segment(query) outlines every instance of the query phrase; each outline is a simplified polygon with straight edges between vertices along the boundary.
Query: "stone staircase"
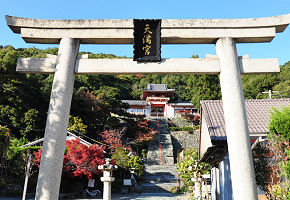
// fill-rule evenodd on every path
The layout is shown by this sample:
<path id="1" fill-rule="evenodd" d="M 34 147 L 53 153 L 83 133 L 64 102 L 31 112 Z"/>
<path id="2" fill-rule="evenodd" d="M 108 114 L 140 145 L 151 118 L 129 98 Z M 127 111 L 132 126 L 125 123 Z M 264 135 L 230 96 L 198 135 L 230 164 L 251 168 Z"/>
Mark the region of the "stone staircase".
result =
<path id="1" fill-rule="evenodd" d="M 174 163 L 173 149 L 170 132 L 169 133 L 168 123 L 167 119 L 163 118 L 159 118 L 160 141 L 161 145 L 161 158 L 162 164 L 161 166 L 160 159 L 159 136 L 158 131 L 154 139 L 149 142 L 147 157 L 147 162 L 145 166 L 144 182 L 141 186 L 142 193 L 167 193 L 172 186 L 177 186 L 177 169 Z M 150 124 L 154 131 L 157 131 L 158 123 L 157 119 L 152 118 Z"/>
<path id="2" fill-rule="evenodd" d="M 160 141 L 161 145 L 161 161 L 160 160 L 159 136 L 158 132 L 155 136 L 155 138 L 150 141 L 148 147 L 147 161 L 147 165 L 160 165 L 161 162 L 163 164 L 161 165 L 174 165 L 173 145 L 172 144 L 171 137 L 168 126 L 168 122 L 167 119 L 163 118 L 156 119 L 152 118 L 150 124 L 151 128 L 155 131 L 158 131 L 158 121 L 159 120 Z"/>

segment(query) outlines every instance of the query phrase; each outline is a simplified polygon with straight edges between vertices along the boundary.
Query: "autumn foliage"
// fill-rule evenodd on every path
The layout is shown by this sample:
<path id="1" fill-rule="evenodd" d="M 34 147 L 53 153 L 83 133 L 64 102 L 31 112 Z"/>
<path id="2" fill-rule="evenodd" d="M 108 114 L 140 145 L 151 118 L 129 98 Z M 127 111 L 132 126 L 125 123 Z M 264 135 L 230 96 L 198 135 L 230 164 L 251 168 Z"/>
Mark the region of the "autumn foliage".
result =
<path id="1" fill-rule="evenodd" d="M 104 155 L 103 151 L 105 150 L 101 147 L 96 145 L 92 145 L 88 146 L 81 143 L 79 139 L 75 139 L 71 140 L 67 140 L 66 145 L 66 149 L 64 157 L 63 168 L 63 173 L 71 177 L 73 176 L 78 177 L 86 176 L 88 179 L 92 179 L 95 176 L 99 176 L 103 173 L 99 170 L 98 169 L 98 165 L 100 165 L 105 164 Z M 41 158 L 41 150 L 42 152 L 41 148 L 39 151 L 34 153 L 35 158 L 34 161 L 35 165 L 39 166 Z"/>
<path id="2" fill-rule="evenodd" d="M 132 145 L 135 145 L 142 142 L 151 140 L 154 137 L 155 133 L 150 127 L 149 129 L 149 120 L 143 120 L 145 121 L 138 122 L 135 130 L 134 137 L 130 139 L 132 140 L 130 142 L 126 142 L 125 138 L 123 138 L 123 135 L 126 130 L 108 130 L 101 133 L 101 136 L 103 140 L 107 145 L 108 143 L 108 148 L 113 152 L 115 152 L 117 148 L 122 148 L 128 150 L 126 151 L 132 152 Z"/>
<path id="3" fill-rule="evenodd" d="M 192 123 L 194 124 L 192 125 L 199 125 L 200 121 L 200 116 L 198 115 L 193 114 L 190 110 L 180 110 L 175 113 L 178 113 L 185 119 Z"/>
<path id="4" fill-rule="evenodd" d="M 132 151 L 131 147 L 125 144 L 123 144 L 122 139 L 122 133 L 120 131 L 112 130 L 109 130 L 102 132 L 101 135 L 102 138 L 105 143 L 108 144 L 108 148 L 112 151 L 112 153 L 116 151 L 116 149 L 121 148 L 123 148 L 129 151 Z"/>

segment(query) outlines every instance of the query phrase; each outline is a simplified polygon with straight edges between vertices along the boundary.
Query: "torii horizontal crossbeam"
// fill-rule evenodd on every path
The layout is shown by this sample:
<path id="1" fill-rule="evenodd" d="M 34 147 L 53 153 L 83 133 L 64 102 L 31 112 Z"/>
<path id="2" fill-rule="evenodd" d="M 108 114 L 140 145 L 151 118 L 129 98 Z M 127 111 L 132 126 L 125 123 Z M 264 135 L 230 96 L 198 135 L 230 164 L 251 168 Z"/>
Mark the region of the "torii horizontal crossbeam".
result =
<path id="1" fill-rule="evenodd" d="M 235 38 L 237 43 L 246 43 L 269 42 L 275 37 L 275 33 L 283 32 L 290 22 L 290 14 L 278 16 L 261 18 L 229 19 L 166 19 L 162 20 L 162 44 L 213 44 L 218 38 L 225 37 Z M 61 38 L 69 37 L 79 39 L 82 44 L 133 44 L 133 20 L 109 19 L 85 20 L 56 20 L 34 19 L 6 16 L 6 20 L 9 27 L 16 33 L 20 33 L 24 40 L 31 43 L 43 43 L 58 44 Z"/>
<path id="2" fill-rule="evenodd" d="M 78 74 L 145 74 L 157 73 L 164 74 L 220 74 L 220 69 L 219 60 L 216 56 L 211 58 L 184 58 L 164 59 L 159 63 L 138 63 L 130 59 L 77 59 L 75 67 L 75 73 Z M 41 58 L 19 58 L 18 61 L 16 71 L 28 73 L 54 73 L 56 68 L 57 57 Z M 246 57 L 239 57 L 239 65 L 242 74 L 263 73 L 272 73 L 279 72 L 279 66 L 278 59 L 250 59 Z"/>

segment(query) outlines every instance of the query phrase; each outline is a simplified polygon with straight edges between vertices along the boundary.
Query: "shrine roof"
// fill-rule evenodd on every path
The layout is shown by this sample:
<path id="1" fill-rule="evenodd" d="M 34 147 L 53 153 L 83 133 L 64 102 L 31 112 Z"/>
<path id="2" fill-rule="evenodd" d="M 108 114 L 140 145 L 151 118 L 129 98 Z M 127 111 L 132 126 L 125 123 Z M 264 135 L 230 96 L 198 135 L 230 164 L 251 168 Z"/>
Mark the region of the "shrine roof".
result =
<path id="1" fill-rule="evenodd" d="M 265 99 L 249 100 L 245 100 L 246 112 L 247 113 L 248 125 L 250 136 L 264 136 L 268 131 L 268 125 L 270 118 L 269 116 L 271 112 L 273 107 L 280 109 L 283 107 L 290 106 L 290 98 L 286 99 Z M 201 101 L 201 109 L 202 115 L 204 115 L 207 126 L 210 136 L 212 140 L 226 140 L 226 133 L 224 117 L 222 101 L 220 100 L 208 100 L 206 101 Z"/>
<path id="2" fill-rule="evenodd" d="M 189 101 L 176 101 L 169 103 L 169 105 L 174 106 L 187 106 L 194 107 L 194 105 Z"/>
<path id="3" fill-rule="evenodd" d="M 142 106 L 147 106 L 147 102 L 144 100 L 122 100 L 123 103 L 128 103 L 129 105 Z"/>
<path id="4" fill-rule="evenodd" d="M 158 92 L 156 91 L 160 92 L 175 91 L 175 89 L 168 89 L 167 84 L 148 84 L 147 87 L 147 89 L 143 89 L 142 91 L 147 91 L 145 92 L 150 91 L 151 91 Z"/>

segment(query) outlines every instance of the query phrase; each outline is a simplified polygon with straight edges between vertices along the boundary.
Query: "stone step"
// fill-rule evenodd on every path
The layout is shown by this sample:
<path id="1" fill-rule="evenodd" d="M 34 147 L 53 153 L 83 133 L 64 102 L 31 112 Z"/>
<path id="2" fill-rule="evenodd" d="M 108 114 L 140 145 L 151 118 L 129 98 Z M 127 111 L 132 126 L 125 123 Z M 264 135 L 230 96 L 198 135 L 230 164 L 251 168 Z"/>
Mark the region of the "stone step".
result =
<path id="1" fill-rule="evenodd" d="M 163 118 L 159 118 L 159 127 L 160 133 L 156 134 L 154 139 L 149 142 L 148 146 L 147 161 L 147 165 L 159 165 L 160 163 L 160 152 L 161 154 L 161 161 L 163 165 L 174 165 L 174 158 L 172 141 L 170 133 L 168 127 L 168 123 L 167 119 Z M 150 123 L 150 127 L 154 129 L 153 130 L 157 131 L 158 126 L 157 125 L 157 119 L 151 119 Z M 161 152 L 160 149 L 160 145 L 161 147 Z M 160 134 L 160 139 L 159 137 Z"/>
<path id="2" fill-rule="evenodd" d="M 176 166 L 168 165 L 161 165 L 163 166 L 158 165 L 155 165 L 151 166 L 145 166 L 145 176 L 144 182 L 149 183 L 176 183 L 178 178 L 177 179 L 178 175 Z"/>
<path id="3" fill-rule="evenodd" d="M 176 186 L 178 186 L 178 183 L 176 182 L 174 183 L 145 183 L 140 186 L 140 188 L 143 194 L 144 193 L 154 193 L 165 192 L 169 192 L 171 187 Z"/>

